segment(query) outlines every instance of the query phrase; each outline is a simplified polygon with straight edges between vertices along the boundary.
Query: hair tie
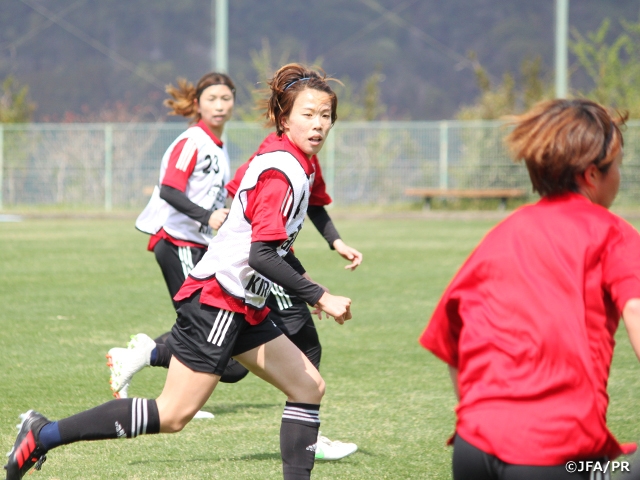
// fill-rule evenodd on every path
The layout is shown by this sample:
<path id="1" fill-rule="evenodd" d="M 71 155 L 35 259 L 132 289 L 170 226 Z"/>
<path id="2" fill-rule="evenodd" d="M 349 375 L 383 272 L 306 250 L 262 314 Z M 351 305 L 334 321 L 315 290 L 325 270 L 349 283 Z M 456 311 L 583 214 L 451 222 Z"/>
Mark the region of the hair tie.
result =
<path id="1" fill-rule="evenodd" d="M 297 79 L 288 84 L 288 85 L 282 90 L 285 91 L 294 84 L 300 81 L 308 80 L 312 78 L 310 77 L 302 77 L 304 78 Z"/>

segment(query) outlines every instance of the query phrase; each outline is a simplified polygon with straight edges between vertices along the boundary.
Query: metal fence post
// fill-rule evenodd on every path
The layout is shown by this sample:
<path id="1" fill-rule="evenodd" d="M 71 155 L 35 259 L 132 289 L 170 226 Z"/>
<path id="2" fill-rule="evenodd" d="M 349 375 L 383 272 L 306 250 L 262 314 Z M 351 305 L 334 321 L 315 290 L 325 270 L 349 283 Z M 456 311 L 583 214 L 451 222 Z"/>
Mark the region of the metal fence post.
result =
<path id="1" fill-rule="evenodd" d="M 440 132 L 439 141 L 439 188 L 444 189 L 448 189 L 448 129 L 449 125 L 447 121 L 442 121 L 439 125 L 439 134 Z"/>
<path id="2" fill-rule="evenodd" d="M 3 208 L 3 181 L 4 159 L 4 125 L 0 123 L 0 210 L 4 209 Z"/>
<path id="3" fill-rule="evenodd" d="M 326 149 L 326 173 L 323 175 L 325 179 L 329 195 L 333 198 L 335 189 L 335 139 L 337 132 L 334 124 L 332 132 L 328 135 Z"/>
<path id="4" fill-rule="evenodd" d="M 112 186 L 113 176 L 112 168 L 113 158 L 113 124 L 106 124 L 104 128 L 104 135 L 105 139 L 104 143 L 105 147 L 104 156 L 104 163 L 105 175 L 104 179 L 105 201 L 105 211 L 112 211 Z"/>

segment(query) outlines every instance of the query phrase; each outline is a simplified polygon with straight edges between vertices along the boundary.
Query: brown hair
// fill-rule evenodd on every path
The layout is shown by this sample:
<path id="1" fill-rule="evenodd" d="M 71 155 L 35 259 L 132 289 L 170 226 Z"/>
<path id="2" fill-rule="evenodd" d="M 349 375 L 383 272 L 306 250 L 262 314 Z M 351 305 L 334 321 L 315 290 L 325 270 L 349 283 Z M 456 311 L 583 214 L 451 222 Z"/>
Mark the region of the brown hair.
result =
<path id="1" fill-rule="evenodd" d="M 199 99 L 204 90 L 210 86 L 215 85 L 227 85 L 235 97 L 236 90 L 233 82 L 229 76 L 223 73 L 211 72 L 203 76 L 195 87 L 191 82 L 183 78 L 177 78 L 178 88 L 168 84 L 165 90 L 172 98 L 167 99 L 162 103 L 170 109 L 169 115 L 180 115 L 188 118 L 192 117 L 192 123 L 196 123 L 202 118 L 197 110 L 194 100 Z"/>
<path id="2" fill-rule="evenodd" d="M 538 103 L 529 111 L 521 115 L 508 117 L 508 122 L 515 127 L 507 136 L 505 141 L 515 161 L 523 160 L 527 167 L 534 190 L 542 196 L 558 194 L 577 190 L 576 175 L 583 173 L 591 163 L 595 164 L 601 172 L 606 172 L 623 147 L 623 138 L 620 128 L 628 118 L 628 114 L 608 111 L 605 107 L 587 99 L 577 99 L 571 100 L 557 99 Z"/>
<path id="3" fill-rule="evenodd" d="M 327 78 L 325 72 L 320 73 L 297 63 L 292 63 L 283 66 L 275 73 L 272 79 L 267 82 L 270 88 L 270 97 L 260 102 L 259 107 L 265 110 L 265 117 L 269 126 L 275 126 L 277 135 L 281 136 L 283 132 L 282 120 L 289 116 L 298 93 L 306 89 L 315 89 L 329 94 L 331 101 L 331 123 L 334 124 L 337 119 L 337 96 L 326 82 L 337 79 Z"/>

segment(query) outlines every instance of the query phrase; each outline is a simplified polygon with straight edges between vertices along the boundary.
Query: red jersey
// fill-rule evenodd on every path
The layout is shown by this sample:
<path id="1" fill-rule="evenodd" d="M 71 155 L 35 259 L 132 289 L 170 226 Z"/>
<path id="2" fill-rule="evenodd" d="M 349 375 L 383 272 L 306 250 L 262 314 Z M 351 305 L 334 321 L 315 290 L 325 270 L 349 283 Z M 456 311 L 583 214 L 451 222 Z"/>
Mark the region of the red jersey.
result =
<path id="1" fill-rule="evenodd" d="M 230 174 L 229 159 L 225 148 L 222 143 L 201 119 L 197 124 L 189 128 L 174 140 L 163 156 L 160 171 L 159 181 L 148 204 L 136 221 L 136 228 L 151 235 L 147 250 L 152 251 L 159 240 L 164 239 L 177 246 L 206 248 L 213 237 L 212 229 L 207 225 L 203 225 L 177 210 L 160 198 L 160 189 L 163 185 L 172 187 L 184 193 L 189 200 L 207 210 L 215 210 L 224 207 L 227 194 L 225 187 L 229 180 Z"/>
<path id="2" fill-rule="evenodd" d="M 310 160 L 314 168 L 314 172 L 310 178 L 311 190 L 309 202 L 309 206 L 325 206 L 330 204 L 332 200 L 326 190 L 326 185 L 322 175 L 320 164 L 316 155 L 313 155 Z M 257 151 L 251 158 L 237 169 L 233 178 L 226 186 L 227 192 L 231 197 L 235 196 L 238 187 L 250 163 L 256 157 Z M 275 133 L 271 133 L 265 139 L 259 147 L 258 152 L 270 149 L 277 149 L 283 140 Z"/>
<path id="3" fill-rule="evenodd" d="M 269 310 L 266 306 L 266 300 L 273 283 L 248 265 L 251 242 L 280 242 L 277 251 L 278 255 L 285 256 L 290 249 L 303 224 L 311 194 L 310 178 L 314 175 L 314 163 L 284 135 L 271 142 L 264 142 L 243 176 L 237 189 L 227 218 L 210 244 L 208 250 L 202 259 L 190 273 L 174 300 L 178 301 L 190 297 L 195 291 L 202 290 L 199 302 L 244 314 L 247 321 L 252 324 L 258 324 L 265 318 Z"/>
<path id="4" fill-rule="evenodd" d="M 627 300 L 640 297 L 640 235 L 625 221 L 580 195 L 572 193 L 552 198 L 544 198 L 535 204 L 521 208 L 492 230 L 470 256 L 447 288 L 420 340 L 421 344 L 445 362 L 459 370 L 460 401 L 457 407 L 457 433 L 472 445 L 511 464 L 536 465 L 559 465 L 567 461 L 606 456 L 613 459 L 621 453 L 621 447 L 605 425 L 608 400 L 606 388 L 619 319 Z"/>

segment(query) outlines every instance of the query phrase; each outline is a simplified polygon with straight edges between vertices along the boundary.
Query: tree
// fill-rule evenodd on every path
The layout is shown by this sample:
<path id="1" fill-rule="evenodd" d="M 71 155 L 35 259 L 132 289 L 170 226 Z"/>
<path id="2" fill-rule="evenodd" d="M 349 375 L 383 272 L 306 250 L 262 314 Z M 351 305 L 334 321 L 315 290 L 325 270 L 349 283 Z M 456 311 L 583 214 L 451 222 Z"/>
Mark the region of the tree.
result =
<path id="1" fill-rule="evenodd" d="M 532 59 L 526 59 L 522 62 L 519 81 L 509 71 L 503 75 L 502 83 L 496 86 L 492 86 L 487 72 L 476 60 L 476 55 L 473 51 L 469 56 L 475 64 L 476 79 L 480 94 L 475 104 L 461 108 L 455 117 L 461 120 L 486 119 L 484 120 L 497 119 L 505 115 L 514 114 L 526 110 L 539 101 L 552 97 L 551 83 L 546 80 L 542 67 L 542 62 L 539 56 Z"/>
<path id="2" fill-rule="evenodd" d="M 574 29 L 572 33 L 574 39 L 570 44 L 571 51 L 577 56 L 578 64 L 588 76 L 593 84 L 592 89 L 576 93 L 608 106 L 628 110 L 631 117 L 640 117 L 640 48 L 638 44 L 640 40 L 640 22 L 634 23 L 621 20 L 623 32 L 610 43 L 607 41 L 611 26 L 610 19 L 605 19 L 597 30 L 589 33 L 584 36 Z"/>
<path id="3" fill-rule="evenodd" d="M 333 83 L 332 87 L 337 93 L 339 98 L 338 107 L 338 117 L 342 120 L 363 120 L 370 121 L 382 119 L 386 108 L 381 99 L 380 83 L 385 79 L 379 64 L 371 75 L 365 78 L 361 86 L 347 77 L 342 78 Z M 236 87 L 243 95 L 251 98 L 250 104 L 236 106 L 235 111 L 241 120 L 250 122 L 263 120 L 262 113 L 255 108 L 258 101 L 268 95 L 267 80 L 272 77 L 277 68 L 294 60 L 290 60 L 291 52 L 286 50 L 281 53 L 277 61 L 274 61 L 271 45 L 267 39 L 263 39 L 261 51 L 251 51 L 251 62 L 257 82 L 241 76 L 238 79 Z M 307 63 L 315 68 L 322 69 L 323 57 L 318 57 L 313 62 Z"/>
<path id="4" fill-rule="evenodd" d="M 8 75 L 2 83 L 0 94 L 0 123 L 15 123 L 28 122 L 36 107 L 35 104 L 30 101 L 28 96 L 29 88 L 27 85 L 21 85 L 13 76 Z"/>

